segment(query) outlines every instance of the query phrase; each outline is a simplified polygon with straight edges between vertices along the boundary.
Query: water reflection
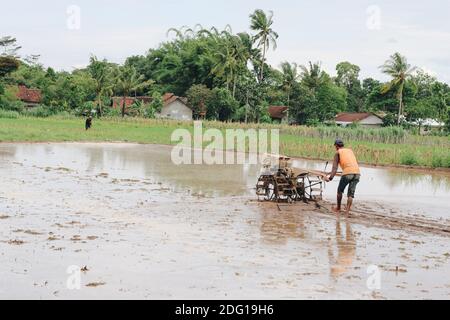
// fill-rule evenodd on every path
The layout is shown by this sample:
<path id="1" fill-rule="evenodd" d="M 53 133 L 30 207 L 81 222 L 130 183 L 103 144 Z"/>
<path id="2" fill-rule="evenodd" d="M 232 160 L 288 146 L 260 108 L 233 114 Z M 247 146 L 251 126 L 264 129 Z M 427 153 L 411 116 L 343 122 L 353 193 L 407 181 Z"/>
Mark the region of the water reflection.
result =
<path id="1" fill-rule="evenodd" d="M 279 213 L 277 209 L 270 207 L 261 208 L 262 213 L 261 214 L 262 219 L 260 228 L 262 239 L 263 241 L 271 244 L 284 245 L 291 239 L 307 239 L 307 231 L 306 229 L 303 215 L 296 212 L 287 212 Z"/>
<path id="2" fill-rule="evenodd" d="M 5 162 L 4 166 L 12 166 L 12 162 L 23 162 L 41 167 L 67 167 L 74 170 L 91 174 L 108 173 L 110 177 L 120 178 L 149 179 L 162 183 L 176 191 L 203 194 L 210 197 L 223 196 L 254 196 L 254 189 L 259 171 L 259 166 L 239 165 L 189 165 L 175 166 L 171 160 L 171 147 L 151 145 L 119 144 L 0 144 L 0 157 Z M 406 207 L 420 210 L 422 214 L 448 218 L 450 214 L 450 174 L 397 169 L 362 168 L 362 178 L 357 191 L 357 201 L 382 201 L 402 209 Z M 295 160 L 294 165 L 298 167 L 322 170 L 326 167 L 324 161 Z M 325 190 L 325 198 L 334 202 L 338 181 L 332 181 Z"/>
<path id="3" fill-rule="evenodd" d="M 444 173 L 439 173 L 425 174 L 421 172 L 417 172 L 410 170 L 408 171 L 404 170 L 393 169 L 389 170 L 386 170 L 386 174 L 384 177 L 387 185 L 388 185 L 392 188 L 402 187 L 411 189 L 422 188 L 422 186 L 426 186 L 430 188 L 430 192 L 436 193 L 442 190 L 446 192 L 450 192 L 450 180 L 448 174 Z"/>
<path id="4" fill-rule="evenodd" d="M 330 275 L 333 280 L 337 280 L 341 276 L 345 275 L 352 265 L 356 255 L 356 240 L 355 235 L 352 230 L 350 222 L 347 219 L 344 223 L 345 227 L 345 234 L 342 233 L 342 227 L 340 218 L 338 218 L 336 222 L 336 228 L 335 241 L 337 254 L 334 249 L 331 240 L 329 246 L 328 253 L 330 269 Z"/>

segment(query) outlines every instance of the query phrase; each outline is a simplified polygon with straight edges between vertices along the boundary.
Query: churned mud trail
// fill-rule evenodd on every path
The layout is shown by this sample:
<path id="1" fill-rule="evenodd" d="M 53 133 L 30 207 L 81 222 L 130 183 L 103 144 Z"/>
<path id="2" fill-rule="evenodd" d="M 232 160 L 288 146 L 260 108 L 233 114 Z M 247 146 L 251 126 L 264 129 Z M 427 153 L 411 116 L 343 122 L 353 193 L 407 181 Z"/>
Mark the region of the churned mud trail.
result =
<path id="1" fill-rule="evenodd" d="M 266 202 L 254 201 L 251 200 L 247 203 L 256 203 L 261 206 L 265 206 L 273 210 L 279 211 L 281 215 L 284 212 L 296 212 L 299 214 L 306 212 L 311 212 L 316 213 L 319 217 L 324 216 L 349 219 L 353 223 L 362 224 L 368 226 L 374 226 L 382 228 L 409 230 L 422 232 L 444 236 L 450 236 L 450 221 L 445 219 L 440 219 L 426 218 L 418 216 L 403 216 L 399 214 L 393 215 L 387 212 L 377 204 L 371 204 L 375 207 L 371 208 L 370 204 L 359 205 L 355 205 L 354 209 L 351 213 L 350 217 L 347 217 L 345 211 L 338 215 L 332 212 L 332 203 L 325 201 L 321 201 L 316 204 L 313 202 L 308 204 L 302 203 L 293 204 L 281 203 L 278 206 L 274 204 Z"/>

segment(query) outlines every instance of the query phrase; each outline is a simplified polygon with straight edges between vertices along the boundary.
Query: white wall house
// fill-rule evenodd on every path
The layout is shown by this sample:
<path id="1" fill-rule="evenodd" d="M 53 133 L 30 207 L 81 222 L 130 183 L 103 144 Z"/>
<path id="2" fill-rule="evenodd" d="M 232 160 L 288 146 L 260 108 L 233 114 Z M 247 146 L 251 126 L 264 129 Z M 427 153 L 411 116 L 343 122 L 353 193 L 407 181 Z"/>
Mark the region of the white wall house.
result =
<path id="1" fill-rule="evenodd" d="M 162 118 L 185 121 L 193 121 L 193 113 L 192 109 L 188 107 L 186 99 L 181 97 L 178 97 L 173 94 L 165 94 L 163 98 L 164 105 L 161 112 L 159 116 Z"/>
<path id="2" fill-rule="evenodd" d="M 336 116 L 335 121 L 336 124 L 343 127 L 346 127 L 354 123 L 355 123 L 362 127 L 373 128 L 381 127 L 383 124 L 383 119 L 379 116 L 375 114 L 371 113 L 341 113 Z"/>

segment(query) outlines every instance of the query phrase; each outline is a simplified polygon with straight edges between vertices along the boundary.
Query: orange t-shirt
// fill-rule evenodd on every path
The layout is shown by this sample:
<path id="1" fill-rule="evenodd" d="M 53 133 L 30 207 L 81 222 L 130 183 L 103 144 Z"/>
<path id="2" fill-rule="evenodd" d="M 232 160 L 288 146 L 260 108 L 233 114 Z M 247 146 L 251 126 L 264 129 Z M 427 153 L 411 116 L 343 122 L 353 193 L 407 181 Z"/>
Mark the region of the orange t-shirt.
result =
<path id="1" fill-rule="evenodd" d="M 338 150 L 339 158 L 339 164 L 341 167 L 343 171 L 343 176 L 347 175 L 356 174 L 360 174 L 360 172 L 359 165 L 355 156 L 352 150 L 347 148 L 343 148 Z"/>

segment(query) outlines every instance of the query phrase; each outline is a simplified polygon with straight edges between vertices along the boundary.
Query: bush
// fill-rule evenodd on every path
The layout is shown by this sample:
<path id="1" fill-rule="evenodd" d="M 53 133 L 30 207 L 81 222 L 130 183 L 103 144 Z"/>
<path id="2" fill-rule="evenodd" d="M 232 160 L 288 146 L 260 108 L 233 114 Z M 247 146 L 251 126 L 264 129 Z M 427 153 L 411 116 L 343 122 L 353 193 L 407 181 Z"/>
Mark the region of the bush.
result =
<path id="1" fill-rule="evenodd" d="M 419 165 L 419 161 L 417 159 L 416 155 L 412 153 L 405 153 L 407 154 L 403 154 L 401 158 L 401 164 L 406 165 L 412 166 L 415 165 Z"/>
<path id="2" fill-rule="evenodd" d="M 67 111 L 63 111 L 56 113 L 54 116 L 60 119 L 72 119 L 76 116 L 75 115 Z"/>
<path id="3" fill-rule="evenodd" d="M 434 155 L 432 159 L 432 167 L 435 168 L 450 168 L 450 156 L 438 155 L 440 156 Z"/>
<path id="4" fill-rule="evenodd" d="M 16 119 L 19 118 L 20 115 L 19 112 L 15 111 L 7 110 L 0 109 L 0 118 L 12 119 Z"/>
<path id="5" fill-rule="evenodd" d="M 233 98 L 231 94 L 227 89 L 220 88 L 216 88 L 211 91 L 211 95 L 206 103 L 207 108 L 207 112 L 206 116 L 208 120 L 212 120 L 227 121 L 235 112 L 235 110 L 239 107 L 239 103 Z"/>
<path id="6" fill-rule="evenodd" d="M 17 99 L 18 88 L 14 87 L 8 86 L 10 87 L 3 87 L 3 92 L 1 96 L 0 97 L 0 109 L 15 111 L 19 112 L 23 111 L 24 107 L 24 103 Z"/>
<path id="7" fill-rule="evenodd" d="M 2 99 L 2 97 L 0 97 L 0 109 L 11 111 L 22 112 L 24 109 L 24 103 L 20 101 L 7 101 L 6 99 Z"/>
<path id="8" fill-rule="evenodd" d="M 103 116 L 110 117 L 120 117 L 121 115 L 121 110 L 114 108 L 110 107 L 103 109 Z"/>
<path id="9" fill-rule="evenodd" d="M 23 115 L 33 117 L 37 117 L 44 118 L 49 117 L 55 114 L 55 113 L 51 108 L 41 105 L 40 106 L 29 109 L 22 112 Z"/>
<path id="10" fill-rule="evenodd" d="M 306 131 L 301 127 L 297 128 L 297 130 L 304 130 L 300 134 L 304 136 L 315 137 L 326 139 L 335 139 L 337 136 L 345 141 L 355 141 L 355 140 L 372 142 L 383 143 L 404 143 L 408 135 L 406 131 L 399 127 L 376 128 L 372 129 L 358 127 L 354 129 L 349 128 L 318 126 L 320 127 L 312 128 Z M 291 130 L 295 130 L 293 127 Z"/>
<path id="11" fill-rule="evenodd" d="M 161 113 L 162 109 L 163 109 L 164 105 L 163 99 L 161 94 L 157 92 L 154 92 L 152 96 L 152 101 L 149 106 L 149 108 L 153 110 L 151 113 L 153 113 L 153 118 L 155 114 L 157 114 Z"/>

